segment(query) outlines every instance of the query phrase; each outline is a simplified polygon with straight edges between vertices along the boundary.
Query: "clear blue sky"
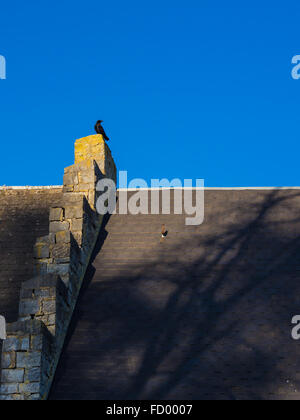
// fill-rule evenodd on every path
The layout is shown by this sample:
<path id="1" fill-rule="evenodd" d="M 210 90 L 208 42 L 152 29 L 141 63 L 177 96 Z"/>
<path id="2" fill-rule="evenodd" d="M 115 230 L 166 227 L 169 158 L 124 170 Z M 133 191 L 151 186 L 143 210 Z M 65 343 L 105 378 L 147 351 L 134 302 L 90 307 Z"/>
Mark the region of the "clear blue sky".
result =
<path id="1" fill-rule="evenodd" d="M 291 79 L 292 57 L 300 52 L 300 0 L 281 1 L 165 0 L 147 2 L 139 0 L 91 1 L 36 1 L 27 1 L 5 2 L 1 5 L 0 52 L 7 59 L 7 81 L 0 80 L 0 126 L 1 148 L 0 185 L 46 185 L 62 183 L 63 168 L 73 163 L 73 144 L 75 139 L 92 134 L 95 121 L 101 118 L 111 139 L 110 145 L 119 170 L 128 170 L 129 177 L 156 178 L 204 178 L 207 186 L 300 186 L 300 81 Z"/>

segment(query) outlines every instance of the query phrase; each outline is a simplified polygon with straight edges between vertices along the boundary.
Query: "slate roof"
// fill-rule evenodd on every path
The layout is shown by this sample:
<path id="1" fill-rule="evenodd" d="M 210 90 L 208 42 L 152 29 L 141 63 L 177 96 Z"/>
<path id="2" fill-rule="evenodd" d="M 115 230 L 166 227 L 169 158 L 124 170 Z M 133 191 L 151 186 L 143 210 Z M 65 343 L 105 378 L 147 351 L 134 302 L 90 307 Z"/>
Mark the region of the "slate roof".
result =
<path id="1" fill-rule="evenodd" d="M 300 343 L 291 339 L 291 318 L 300 312 L 300 190 L 214 190 L 205 192 L 205 221 L 200 227 L 185 226 L 183 215 L 113 215 L 100 234 L 93 261 L 89 268 L 56 375 L 50 399 L 274 399 L 300 399 Z M 165 243 L 160 243 L 161 223 L 166 223 L 169 234 Z"/>

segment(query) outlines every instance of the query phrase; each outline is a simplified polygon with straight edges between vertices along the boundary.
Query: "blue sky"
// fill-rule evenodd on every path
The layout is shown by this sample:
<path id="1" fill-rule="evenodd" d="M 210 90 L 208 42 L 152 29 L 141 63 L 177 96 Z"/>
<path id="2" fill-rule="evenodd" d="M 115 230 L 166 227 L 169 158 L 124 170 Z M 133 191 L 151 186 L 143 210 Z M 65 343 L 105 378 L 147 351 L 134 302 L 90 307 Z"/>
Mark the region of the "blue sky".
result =
<path id="1" fill-rule="evenodd" d="M 63 168 L 73 163 L 73 146 L 75 139 L 92 134 L 95 120 L 103 118 L 105 128 L 111 139 L 110 144 L 118 169 L 128 171 L 129 178 L 140 177 L 148 181 L 152 178 L 204 178 L 207 186 L 300 186 L 300 80 L 292 80 L 292 56 L 300 53 L 300 1 L 202 1 L 153 0 L 149 2 L 132 0 L 122 1 L 27 1 L 3 2 L 1 6 L 0 53 L 7 59 L 7 80 L 0 80 L 0 126 L 1 148 L 0 185 L 50 185 L 62 183 Z"/>

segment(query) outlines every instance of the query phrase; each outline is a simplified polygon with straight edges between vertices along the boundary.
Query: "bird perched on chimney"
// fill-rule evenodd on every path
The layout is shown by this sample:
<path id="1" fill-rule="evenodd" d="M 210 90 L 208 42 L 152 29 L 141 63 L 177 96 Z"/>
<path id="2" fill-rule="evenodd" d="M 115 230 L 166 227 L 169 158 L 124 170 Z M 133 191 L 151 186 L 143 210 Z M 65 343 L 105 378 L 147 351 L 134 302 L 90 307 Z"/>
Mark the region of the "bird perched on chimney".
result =
<path id="1" fill-rule="evenodd" d="M 102 135 L 106 141 L 109 141 L 109 139 L 105 132 L 104 128 L 102 127 L 102 123 L 103 121 L 102 120 L 98 120 L 95 126 L 95 129 L 96 133 Z"/>

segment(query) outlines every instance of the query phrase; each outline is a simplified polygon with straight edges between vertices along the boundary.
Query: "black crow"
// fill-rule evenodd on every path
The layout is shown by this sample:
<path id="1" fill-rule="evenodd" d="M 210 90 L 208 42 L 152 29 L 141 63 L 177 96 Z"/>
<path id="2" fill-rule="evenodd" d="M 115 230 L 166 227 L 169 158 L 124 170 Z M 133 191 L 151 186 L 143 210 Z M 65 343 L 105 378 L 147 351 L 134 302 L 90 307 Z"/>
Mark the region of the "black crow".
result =
<path id="1" fill-rule="evenodd" d="M 98 120 L 95 126 L 95 129 L 96 133 L 102 135 L 106 141 L 109 141 L 109 139 L 105 132 L 105 131 L 101 124 L 102 124 L 103 121 L 102 120 Z"/>

